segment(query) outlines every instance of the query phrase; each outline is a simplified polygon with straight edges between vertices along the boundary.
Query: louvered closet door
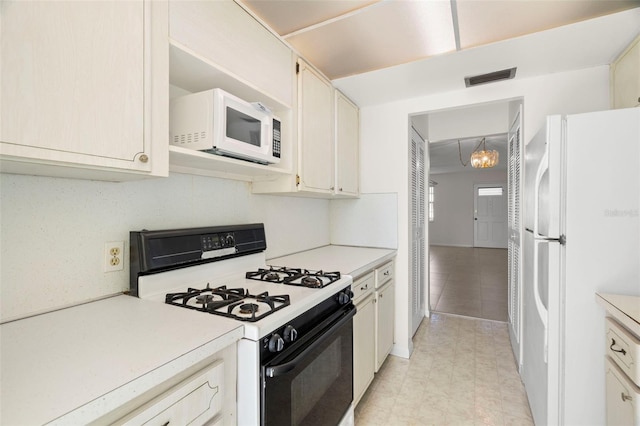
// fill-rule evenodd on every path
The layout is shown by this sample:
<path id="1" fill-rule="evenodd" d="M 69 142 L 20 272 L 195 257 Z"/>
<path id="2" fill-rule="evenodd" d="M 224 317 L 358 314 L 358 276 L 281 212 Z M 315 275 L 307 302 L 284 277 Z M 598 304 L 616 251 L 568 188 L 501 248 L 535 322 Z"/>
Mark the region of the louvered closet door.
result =
<path id="1" fill-rule="evenodd" d="M 412 325 L 412 336 L 416 332 L 425 314 L 424 294 L 425 282 L 425 201 L 425 142 L 416 131 L 412 128 L 411 149 L 411 235 L 412 258 L 411 265 L 412 271 L 411 275 L 412 315 L 411 319 Z"/>
<path id="2" fill-rule="evenodd" d="M 520 110 L 509 132 L 508 151 L 508 185 L 509 189 L 508 208 L 508 302 L 509 327 L 511 343 L 517 363 L 521 364 L 522 345 L 521 336 L 522 295 L 521 270 L 521 208 L 521 164 L 522 142 L 521 138 L 522 118 L 522 104 Z"/>

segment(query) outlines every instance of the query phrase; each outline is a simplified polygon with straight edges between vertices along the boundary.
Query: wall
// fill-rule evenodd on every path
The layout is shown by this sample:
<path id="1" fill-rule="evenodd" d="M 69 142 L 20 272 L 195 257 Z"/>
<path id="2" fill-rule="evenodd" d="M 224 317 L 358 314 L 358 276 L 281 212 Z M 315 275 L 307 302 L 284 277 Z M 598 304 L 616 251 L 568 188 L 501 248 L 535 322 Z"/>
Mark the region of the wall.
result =
<path id="1" fill-rule="evenodd" d="M 176 174 L 168 178 L 118 183 L 0 174 L 0 260 L 1 320 L 79 302 L 127 290 L 129 286 L 128 261 L 123 272 L 102 273 L 104 243 L 108 241 L 125 241 L 125 259 L 128 259 L 128 239 L 130 230 L 160 229 L 258 222 L 265 222 L 268 248 L 265 256 L 274 257 L 329 244 L 329 201 L 286 197 L 251 195 L 249 183 L 211 178 Z"/>
<path id="2" fill-rule="evenodd" d="M 472 247 L 474 242 L 473 218 L 474 200 L 474 183 L 502 183 L 507 186 L 507 170 L 475 170 L 457 173 L 430 174 L 430 178 L 439 183 L 435 186 L 434 201 L 434 211 L 435 221 L 429 223 L 429 245 L 445 245 L 467 247 Z"/>
<path id="3" fill-rule="evenodd" d="M 517 79 L 456 91 L 414 98 L 361 108 L 361 193 L 398 192 L 398 238 L 396 303 L 395 339 L 394 354 L 408 357 L 412 350 L 410 331 L 411 294 L 408 286 L 409 280 L 408 197 L 409 175 L 408 167 L 409 115 L 488 102 L 523 98 L 524 112 L 523 139 L 527 142 L 543 123 L 545 115 L 561 113 L 575 113 L 608 109 L 609 103 L 608 65 L 588 69 L 552 74 L 526 79 Z M 374 86 L 366 90 L 375 90 Z"/>
<path id="4" fill-rule="evenodd" d="M 508 124 L 505 117 L 508 117 L 509 103 L 500 102 L 447 110 L 428 114 L 428 136 L 427 138 L 430 143 L 444 140 L 483 136 L 504 133 L 508 131 Z"/>

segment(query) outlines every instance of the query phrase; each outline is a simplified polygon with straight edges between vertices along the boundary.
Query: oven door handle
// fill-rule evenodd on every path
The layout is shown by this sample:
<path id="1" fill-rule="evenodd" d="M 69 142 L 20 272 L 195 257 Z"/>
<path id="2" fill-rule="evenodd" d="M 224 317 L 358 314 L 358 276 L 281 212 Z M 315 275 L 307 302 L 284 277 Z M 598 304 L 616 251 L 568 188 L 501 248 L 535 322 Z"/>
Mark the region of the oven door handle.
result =
<path id="1" fill-rule="evenodd" d="M 274 366 L 270 366 L 266 368 L 266 375 L 271 378 L 283 375 L 295 369 L 300 361 L 319 346 L 332 335 L 333 331 L 337 329 L 353 318 L 356 312 L 354 305 L 350 310 L 342 314 L 343 316 L 332 325 L 329 329 L 325 330 L 319 338 L 315 340 L 306 348 L 294 359 L 288 362 Z"/>

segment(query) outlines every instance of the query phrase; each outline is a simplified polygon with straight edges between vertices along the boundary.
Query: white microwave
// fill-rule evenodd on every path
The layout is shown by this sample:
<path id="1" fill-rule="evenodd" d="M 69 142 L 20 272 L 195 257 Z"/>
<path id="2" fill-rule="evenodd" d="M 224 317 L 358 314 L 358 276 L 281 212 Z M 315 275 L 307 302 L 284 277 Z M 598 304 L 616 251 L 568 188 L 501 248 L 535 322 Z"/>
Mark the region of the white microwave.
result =
<path id="1" fill-rule="evenodd" d="M 177 146 L 257 162 L 262 164 L 279 163 L 281 154 L 281 121 L 264 107 L 247 102 L 221 89 L 217 88 L 175 98 L 170 101 L 170 144 Z"/>

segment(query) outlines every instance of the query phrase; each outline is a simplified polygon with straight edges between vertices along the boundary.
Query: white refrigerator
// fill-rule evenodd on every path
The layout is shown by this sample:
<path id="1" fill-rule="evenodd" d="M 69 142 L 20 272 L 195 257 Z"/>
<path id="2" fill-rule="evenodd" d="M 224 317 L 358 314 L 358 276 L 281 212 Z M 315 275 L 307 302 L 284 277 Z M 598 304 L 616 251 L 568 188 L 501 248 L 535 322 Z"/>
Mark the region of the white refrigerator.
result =
<path id="1" fill-rule="evenodd" d="M 524 148 L 525 156 L 524 219 L 521 363 L 521 374 L 527 393 L 536 425 L 605 425 L 605 381 L 604 364 L 605 344 L 604 313 L 596 303 L 595 292 L 601 292 L 640 295 L 640 108 L 634 108 L 564 116 L 547 116 L 546 124 Z"/>

